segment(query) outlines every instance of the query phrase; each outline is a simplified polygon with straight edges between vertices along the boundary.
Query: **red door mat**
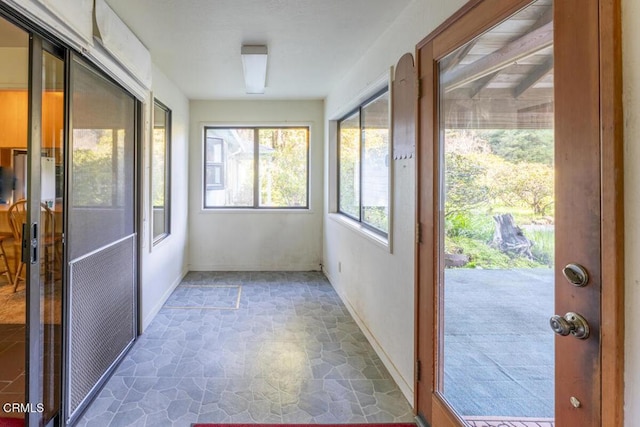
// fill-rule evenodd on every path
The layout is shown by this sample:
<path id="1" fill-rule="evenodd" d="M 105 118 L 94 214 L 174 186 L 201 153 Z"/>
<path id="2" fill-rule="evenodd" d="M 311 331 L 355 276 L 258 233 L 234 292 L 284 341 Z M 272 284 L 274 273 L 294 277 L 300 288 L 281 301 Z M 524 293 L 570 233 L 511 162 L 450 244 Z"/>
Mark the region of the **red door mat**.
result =
<path id="1" fill-rule="evenodd" d="M 416 427 L 416 423 L 372 423 L 350 424 L 230 424 L 208 423 L 196 423 L 191 425 L 194 427 Z"/>
<path id="2" fill-rule="evenodd" d="M 22 418 L 16 418 L 0 417 L 0 427 L 23 427 L 24 425 L 24 419 Z"/>

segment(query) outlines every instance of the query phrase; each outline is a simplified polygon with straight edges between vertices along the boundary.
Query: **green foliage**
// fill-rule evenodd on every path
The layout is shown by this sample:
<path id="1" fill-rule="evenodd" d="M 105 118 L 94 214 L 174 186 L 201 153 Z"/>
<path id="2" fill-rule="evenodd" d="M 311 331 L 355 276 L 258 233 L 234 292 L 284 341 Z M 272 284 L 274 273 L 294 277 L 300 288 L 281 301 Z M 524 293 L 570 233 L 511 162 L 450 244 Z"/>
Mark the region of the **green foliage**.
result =
<path id="1" fill-rule="evenodd" d="M 378 206 L 365 206 L 363 210 L 363 221 L 372 226 L 384 232 L 388 232 L 388 215 L 386 207 Z"/>
<path id="2" fill-rule="evenodd" d="M 528 238 L 534 243 L 531 249 L 532 254 L 535 260 L 541 264 L 551 267 L 554 263 L 555 239 L 555 235 L 553 230 L 526 230 L 524 234 Z"/>
<path id="3" fill-rule="evenodd" d="M 446 253 L 463 253 L 471 259 L 465 268 L 504 268 L 549 266 L 553 264 L 554 246 L 553 230 L 530 231 L 527 236 L 533 243 L 531 250 L 533 258 L 512 257 L 491 247 L 495 226 L 493 215 L 499 213 L 512 213 L 520 226 L 549 220 L 548 216 L 553 214 L 554 187 L 553 164 L 553 130 L 466 130 L 452 129 L 445 131 L 445 249 Z"/>
<path id="4" fill-rule="evenodd" d="M 154 207 L 165 207 L 165 203 L 166 155 L 166 128 L 154 128 L 153 133 L 153 137 L 151 153 L 152 157 L 151 164 L 151 194 L 152 202 Z"/>
<path id="5" fill-rule="evenodd" d="M 485 242 L 490 242 L 493 236 L 495 226 L 492 217 L 489 215 L 474 214 L 469 212 L 458 212 L 445 218 L 447 236 L 452 237 L 466 237 Z"/>
<path id="6" fill-rule="evenodd" d="M 551 166 L 553 163 L 553 156 L 554 152 L 553 148 L 554 138 L 553 130 L 547 129 L 536 130 L 514 129 L 502 129 L 496 130 L 478 131 L 478 137 L 487 141 L 493 153 L 501 157 L 510 162 L 517 163 L 525 162 L 532 163 L 539 163 Z"/>
<path id="7" fill-rule="evenodd" d="M 97 130 L 86 130 L 74 131 L 73 168 L 72 172 L 74 191 L 74 206 L 113 206 L 115 193 L 118 189 L 114 182 L 114 172 L 113 163 L 114 159 L 113 150 L 116 140 L 120 138 L 119 134 L 114 138 L 113 131 L 96 129 Z"/>
<path id="8" fill-rule="evenodd" d="M 531 268 L 540 267 L 541 264 L 533 260 L 528 259 L 524 257 L 511 257 L 504 253 L 490 246 L 486 243 L 475 239 L 463 236 L 458 236 L 454 237 L 448 237 L 448 242 L 445 242 L 445 249 L 449 253 L 463 253 L 469 257 L 469 263 L 462 268 L 504 269 L 513 268 Z"/>
<path id="9" fill-rule="evenodd" d="M 490 193 L 490 189 L 486 182 L 487 168 L 477 161 L 477 155 L 471 154 L 445 153 L 445 189 L 446 193 L 445 208 L 445 218 L 458 213 L 468 211 L 488 202 Z"/>
<path id="10" fill-rule="evenodd" d="M 339 175 L 339 206 L 341 211 L 355 216 L 359 216 L 359 189 L 357 186 L 359 183 L 359 145 L 360 133 L 359 128 L 351 128 L 347 127 L 340 130 Z"/>
<path id="11" fill-rule="evenodd" d="M 491 192 L 494 198 L 500 200 L 508 206 L 515 206 L 521 204 L 531 209 L 535 216 L 545 216 L 553 205 L 554 197 L 554 176 L 552 167 L 541 163 L 524 163 L 516 164 L 505 162 L 492 174 L 492 181 Z"/>
<path id="12" fill-rule="evenodd" d="M 267 206 L 305 206 L 307 202 L 307 169 L 308 131 L 304 128 L 283 129 L 261 129 L 259 136 L 261 150 L 265 147 L 272 150 L 260 154 L 260 196 L 261 204 Z"/>

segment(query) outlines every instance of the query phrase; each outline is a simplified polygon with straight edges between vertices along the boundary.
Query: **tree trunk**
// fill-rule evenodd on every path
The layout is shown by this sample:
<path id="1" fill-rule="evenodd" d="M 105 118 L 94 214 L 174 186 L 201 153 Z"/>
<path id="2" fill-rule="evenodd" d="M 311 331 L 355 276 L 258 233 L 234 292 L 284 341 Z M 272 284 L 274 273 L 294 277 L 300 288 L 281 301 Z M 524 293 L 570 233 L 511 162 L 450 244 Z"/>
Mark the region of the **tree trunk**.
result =
<path id="1" fill-rule="evenodd" d="M 502 214 L 493 216 L 495 223 L 495 229 L 492 246 L 507 254 L 518 256 L 523 256 L 532 259 L 531 248 L 533 244 L 530 240 L 525 237 L 520 227 L 516 226 L 512 214 Z"/>

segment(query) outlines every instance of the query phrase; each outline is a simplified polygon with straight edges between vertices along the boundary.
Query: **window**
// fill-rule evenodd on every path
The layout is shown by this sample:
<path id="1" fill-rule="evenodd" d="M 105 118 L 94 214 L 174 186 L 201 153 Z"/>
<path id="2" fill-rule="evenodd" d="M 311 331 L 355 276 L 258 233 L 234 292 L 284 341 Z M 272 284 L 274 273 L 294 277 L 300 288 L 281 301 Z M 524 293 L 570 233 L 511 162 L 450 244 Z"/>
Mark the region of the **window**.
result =
<path id="1" fill-rule="evenodd" d="M 168 236 L 170 232 L 170 217 L 169 213 L 170 207 L 169 201 L 170 197 L 170 129 L 171 113 L 169 109 L 156 100 L 154 104 L 153 125 L 153 135 L 151 147 L 151 186 L 153 242 L 156 243 Z"/>
<path id="2" fill-rule="evenodd" d="M 384 235 L 388 235 L 389 221 L 389 94 L 387 89 L 379 93 L 338 122 L 338 211 Z"/>
<path id="3" fill-rule="evenodd" d="M 205 177 L 206 183 L 206 190 L 217 190 L 224 189 L 224 164 L 223 160 L 224 152 L 224 141 L 220 138 L 211 137 L 206 140 L 206 155 L 207 159 L 206 164 L 206 173 Z"/>
<path id="4" fill-rule="evenodd" d="M 204 138 L 204 208 L 308 208 L 308 175 L 309 127 L 205 127 Z"/>

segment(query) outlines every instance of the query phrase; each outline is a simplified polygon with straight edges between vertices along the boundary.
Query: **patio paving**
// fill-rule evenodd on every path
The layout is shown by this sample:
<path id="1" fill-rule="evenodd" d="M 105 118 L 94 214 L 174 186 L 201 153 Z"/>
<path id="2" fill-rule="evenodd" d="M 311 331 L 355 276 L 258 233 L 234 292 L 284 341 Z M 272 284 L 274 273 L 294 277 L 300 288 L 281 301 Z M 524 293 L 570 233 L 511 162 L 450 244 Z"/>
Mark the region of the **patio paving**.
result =
<path id="1" fill-rule="evenodd" d="M 549 318 L 554 314 L 554 296 L 553 269 L 482 270 L 458 269 L 447 269 L 445 273 L 446 282 L 445 297 L 445 363 L 444 395 L 461 415 L 473 416 L 554 418 L 554 335 L 549 326 Z"/>

